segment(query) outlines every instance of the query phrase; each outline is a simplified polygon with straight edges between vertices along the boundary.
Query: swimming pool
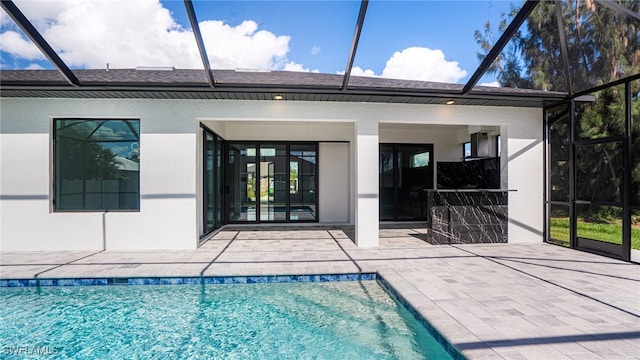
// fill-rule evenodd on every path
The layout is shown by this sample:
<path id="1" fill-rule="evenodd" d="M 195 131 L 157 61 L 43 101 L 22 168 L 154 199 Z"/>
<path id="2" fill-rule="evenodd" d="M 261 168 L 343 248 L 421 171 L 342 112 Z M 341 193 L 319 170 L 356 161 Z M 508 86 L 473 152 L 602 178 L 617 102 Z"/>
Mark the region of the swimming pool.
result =
<path id="1" fill-rule="evenodd" d="M 3 356 L 9 357 L 38 353 L 63 358 L 127 358 L 154 358 L 235 359 L 450 359 L 451 357 L 410 312 L 393 300 L 375 280 L 319 283 L 284 283 L 213 285 L 101 286 L 2 288 L 0 307 L 0 336 Z"/>

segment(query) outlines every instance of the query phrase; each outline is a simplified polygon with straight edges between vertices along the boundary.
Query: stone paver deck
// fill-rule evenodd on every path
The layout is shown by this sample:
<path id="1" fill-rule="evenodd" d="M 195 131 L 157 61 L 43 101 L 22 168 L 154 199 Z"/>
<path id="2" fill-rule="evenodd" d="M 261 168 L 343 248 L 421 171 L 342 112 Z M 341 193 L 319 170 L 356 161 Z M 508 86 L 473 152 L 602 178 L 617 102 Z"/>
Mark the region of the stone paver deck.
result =
<path id="1" fill-rule="evenodd" d="M 377 272 L 403 297 L 469 359 L 640 359 L 640 266 L 542 243 L 532 244 L 432 245 L 424 241 L 425 228 L 380 230 L 380 248 L 358 249 L 343 229 L 318 227 L 292 230 L 231 228 L 219 232 L 196 251 L 86 251 L 64 252 L 0 252 L 0 279 L 103 277 L 322 274 Z"/>

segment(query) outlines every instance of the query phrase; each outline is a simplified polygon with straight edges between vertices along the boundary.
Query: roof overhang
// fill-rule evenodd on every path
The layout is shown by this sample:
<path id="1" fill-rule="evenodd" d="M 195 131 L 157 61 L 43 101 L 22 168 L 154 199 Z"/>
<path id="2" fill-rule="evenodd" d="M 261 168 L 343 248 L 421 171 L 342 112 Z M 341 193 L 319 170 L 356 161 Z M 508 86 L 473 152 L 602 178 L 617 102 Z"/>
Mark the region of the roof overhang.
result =
<path id="1" fill-rule="evenodd" d="M 112 70 L 77 70 L 76 73 L 82 82 L 82 86 L 71 86 L 61 79 L 55 70 L 15 70 L 3 71 L 0 75 L 0 97 L 82 98 L 182 99 L 266 100 L 275 101 L 275 95 L 281 95 L 284 101 L 314 101 L 440 104 L 453 100 L 456 105 L 540 107 L 568 98 L 566 93 L 510 88 L 476 87 L 466 94 L 462 93 L 463 85 L 403 80 L 395 80 L 378 78 L 352 77 L 351 85 L 344 90 L 340 75 L 335 75 L 286 72 L 240 72 L 229 70 L 216 70 L 216 87 L 210 86 L 200 70 L 142 71 L 131 69 Z"/>

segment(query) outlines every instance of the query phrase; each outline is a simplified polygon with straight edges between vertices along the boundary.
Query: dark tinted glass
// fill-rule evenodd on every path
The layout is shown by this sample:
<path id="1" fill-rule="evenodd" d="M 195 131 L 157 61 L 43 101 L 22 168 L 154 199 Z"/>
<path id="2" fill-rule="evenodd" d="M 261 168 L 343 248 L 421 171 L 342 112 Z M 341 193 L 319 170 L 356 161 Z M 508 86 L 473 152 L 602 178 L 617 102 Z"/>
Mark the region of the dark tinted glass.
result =
<path id="1" fill-rule="evenodd" d="M 393 145 L 389 145 L 381 144 L 379 148 L 379 195 L 380 199 L 379 204 L 380 219 L 393 219 L 394 214 L 393 212 L 394 204 L 394 160 Z"/>
<path id="2" fill-rule="evenodd" d="M 216 227 L 216 214 L 215 203 L 216 199 L 215 186 L 215 173 L 214 169 L 215 155 L 215 141 L 213 135 L 206 133 L 205 136 L 205 160 L 204 158 L 205 166 L 204 170 L 205 188 L 205 202 L 205 233 L 210 231 Z"/>
<path id="3" fill-rule="evenodd" d="M 282 221 L 286 220 L 286 209 L 287 187 L 288 167 L 286 163 L 286 144 L 261 144 L 260 146 L 259 167 L 260 165 L 259 179 L 260 221 Z"/>
<path id="4" fill-rule="evenodd" d="M 229 186 L 228 201 L 229 206 L 228 215 L 230 221 L 256 221 L 256 217 L 257 201 L 259 194 L 256 163 L 256 146 L 253 144 L 234 144 L 229 144 L 228 165 L 228 174 L 227 174 Z"/>
<path id="5" fill-rule="evenodd" d="M 290 216 L 289 220 L 296 221 L 312 221 L 317 219 L 316 200 L 317 191 L 316 186 L 317 148 L 316 144 L 290 144 L 289 185 L 290 207 Z"/>
<path id="6" fill-rule="evenodd" d="M 139 164 L 140 158 L 139 133 L 139 120 L 97 120 L 75 119 L 55 119 L 55 203 L 55 210 L 81 211 L 126 210 L 139 210 Z"/>
<path id="7" fill-rule="evenodd" d="M 427 217 L 426 200 L 426 194 L 423 189 L 433 189 L 433 170 L 432 145 L 412 145 L 398 144 L 396 153 L 397 175 L 396 181 L 397 195 L 397 219 L 422 219 Z"/>

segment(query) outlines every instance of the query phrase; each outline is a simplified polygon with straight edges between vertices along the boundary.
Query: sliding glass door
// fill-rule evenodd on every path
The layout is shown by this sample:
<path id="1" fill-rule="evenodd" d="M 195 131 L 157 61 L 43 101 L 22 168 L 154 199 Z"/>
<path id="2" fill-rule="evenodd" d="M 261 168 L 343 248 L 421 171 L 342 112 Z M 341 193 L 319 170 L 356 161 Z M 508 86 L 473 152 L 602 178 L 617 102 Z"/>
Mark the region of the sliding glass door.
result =
<path id="1" fill-rule="evenodd" d="M 229 223 L 286 222 L 318 222 L 318 143 L 310 143 L 226 141 L 202 124 L 203 134 L 203 166 L 202 170 L 203 188 L 203 236 Z"/>
<path id="2" fill-rule="evenodd" d="M 379 207 L 381 220 L 427 220 L 426 195 L 423 190 L 433 188 L 433 145 L 429 144 L 380 144 L 379 151 Z"/>
<path id="3" fill-rule="evenodd" d="M 254 222 L 317 222 L 317 143 L 255 142 L 228 142 L 227 182 L 228 186 L 227 202 L 228 206 L 228 221 L 233 223 Z"/>
<path id="4" fill-rule="evenodd" d="M 304 142 L 299 143 L 279 142 L 232 142 L 226 141 L 202 124 L 203 134 L 203 201 L 203 236 L 228 223 L 289 222 L 318 222 L 317 208 L 318 198 L 318 143 Z"/>

